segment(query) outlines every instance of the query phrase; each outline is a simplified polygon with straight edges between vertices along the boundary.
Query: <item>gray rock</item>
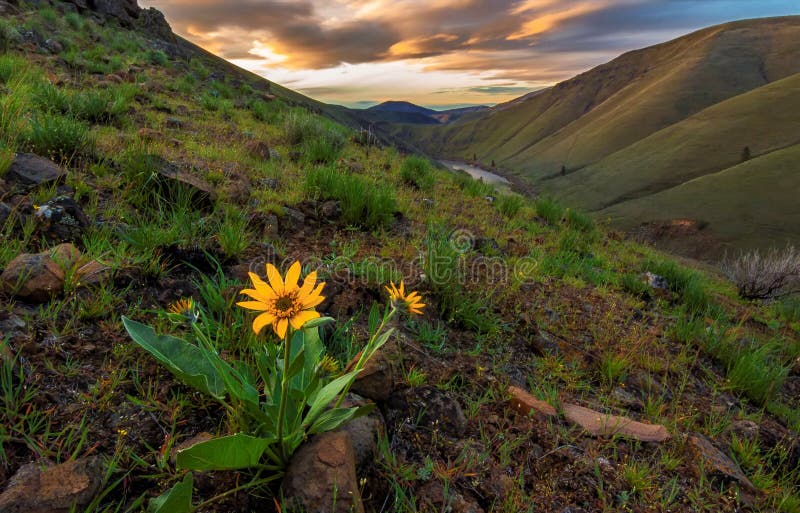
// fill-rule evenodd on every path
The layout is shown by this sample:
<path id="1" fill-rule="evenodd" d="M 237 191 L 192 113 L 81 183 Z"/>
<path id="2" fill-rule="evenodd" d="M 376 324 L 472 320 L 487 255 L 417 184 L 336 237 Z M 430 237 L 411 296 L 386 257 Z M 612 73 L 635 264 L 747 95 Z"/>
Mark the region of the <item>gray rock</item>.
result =
<path id="1" fill-rule="evenodd" d="M 322 220 L 327 220 L 332 221 L 340 218 L 342 214 L 341 205 L 339 201 L 329 200 L 322 203 L 319 208 L 319 215 Z"/>
<path id="2" fill-rule="evenodd" d="M 352 444 L 357 468 L 362 468 L 374 461 L 377 453 L 377 445 L 378 437 L 385 432 L 385 425 L 382 414 L 376 408 L 368 415 L 352 420 L 341 427 L 336 431 L 348 433 Z M 362 397 L 352 393 L 347 395 L 342 404 L 345 408 L 368 405 L 369 401 Z"/>
<path id="3" fill-rule="evenodd" d="M 702 463 L 702 470 L 713 479 L 720 480 L 724 482 L 735 482 L 745 489 L 750 492 L 754 492 L 756 489 L 750 481 L 744 474 L 739 466 L 724 453 L 715 447 L 709 439 L 702 435 L 698 434 L 689 435 L 688 444 L 689 450 L 691 454 L 691 459 L 697 467 L 697 472 L 701 472 L 701 461 Z"/>
<path id="4" fill-rule="evenodd" d="M 12 211 L 11 207 L 10 207 L 4 203 L 0 202 L 0 230 L 4 226 L 7 220 L 10 216 Z"/>
<path id="5" fill-rule="evenodd" d="M 17 153 L 5 176 L 5 180 L 10 183 L 14 183 L 28 187 L 52 183 L 63 179 L 66 175 L 66 171 L 50 160 L 33 154 L 23 153 Z"/>
<path id="6" fill-rule="evenodd" d="M 280 227 L 282 232 L 287 233 L 295 232 L 301 230 L 305 225 L 305 215 L 299 211 L 288 207 L 284 209 L 284 214 L 280 219 Z"/>
<path id="7" fill-rule="evenodd" d="M 54 242 L 74 242 L 80 239 L 84 230 L 91 225 L 90 220 L 73 199 L 66 196 L 59 196 L 39 206 L 34 215 L 37 226 L 37 231 L 47 239 Z"/>

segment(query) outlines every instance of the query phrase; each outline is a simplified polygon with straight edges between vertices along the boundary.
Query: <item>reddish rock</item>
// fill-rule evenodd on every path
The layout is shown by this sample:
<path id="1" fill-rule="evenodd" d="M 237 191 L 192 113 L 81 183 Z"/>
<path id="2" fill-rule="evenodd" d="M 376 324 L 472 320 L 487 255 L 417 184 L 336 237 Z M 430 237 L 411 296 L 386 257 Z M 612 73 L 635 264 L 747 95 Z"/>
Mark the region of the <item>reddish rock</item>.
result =
<path id="1" fill-rule="evenodd" d="M 34 186 L 43 184 L 47 184 L 62 180 L 66 175 L 66 171 L 50 160 L 33 154 L 19 153 L 15 157 L 11 165 L 5 175 L 5 180 L 10 183 L 16 183 L 26 186 Z"/>
<path id="2" fill-rule="evenodd" d="M 65 279 L 65 270 L 75 265 L 80 256 L 80 252 L 71 244 L 62 244 L 48 252 L 44 252 L 37 254 L 20 254 L 7 265 L 0 277 L 0 288 L 20 298 L 36 302 L 44 302 L 62 291 Z"/>
<path id="3" fill-rule="evenodd" d="M 244 148 L 246 152 L 252 157 L 263 160 L 269 160 L 271 156 L 270 148 L 265 142 L 258 140 L 251 140 L 246 143 Z"/>
<path id="4" fill-rule="evenodd" d="M 390 341 L 377 351 L 364 367 L 357 377 L 351 389 L 355 393 L 376 402 L 386 401 L 393 392 L 395 387 L 395 382 L 392 362 L 399 349 L 394 341 Z M 361 355 L 359 352 L 347 366 L 348 371 L 353 369 Z"/>
<path id="5" fill-rule="evenodd" d="M 359 490 L 356 474 L 353 447 L 349 436 L 342 432 L 329 432 L 316 436 L 297 450 L 289 464 L 281 487 L 289 505 L 288 511 L 299 511 L 319 513 L 365 513 Z"/>
<path id="6" fill-rule="evenodd" d="M 83 506 L 89 503 L 100 489 L 104 473 L 100 458 L 89 458 L 87 459 L 75 460 L 42 469 L 39 465 L 33 463 L 22 466 L 10 480 L 5 490 L 0 497 L 0 512 L 7 513 L 68 513 L 75 506 Z"/>
<path id="7" fill-rule="evenodd" d="M 704 472 L 713 478 L 729 482 L 734 481 L 743 487 L 746 491 L 755 492 L 756 490 L 752 483 L 744 474 L 738 465 L 725 454 L 714 446 L 709 439 L 702 435 L 698 434 L 689 435 L 688 442 L 688 447 L 697 472 Z"/>
<path id="8" fill-rule="evenodd" d="M 379 436 L 385 433 L 385 424 L 381 412 L 376 408 L 370 414 L 351 420 L 340 427 L 337 431 L 346 433 L 350 437 L 354 452 L 357 468 L 362 468 L 374 461 L 377 453 L 377 444 Z M 370 402 L 355 394 L 348 394 L 340 406 L 345 408 L 366 406 Z"/>
<path id="9" fill-rule="evenodd" d="M 643 423 L 624 417 L 606 414 L 576 405 L 564 404 L 563 409 L 566 419 L 572 423 L 579 426 L 589 433 L 594 436 L 624 436 L 648 442 L 661 442 L 672 438 L 664 426 Z"/>
<path id="10" fill-rule="evenodd" d="M 76 271 L 76 275 L 78 286 L 88 286 L 99 285 L 110 279 L 112 272 L 111 268 L 97 261 L 91 261 L 79 267 Z"/>
<path id="11" fill-rule="evenodd" d="M 509 403 L 513 409 L 524 415 L 532 414 L 537 417 L 543 418 L 556 417 L 558 412 L 551 405 L 544 401 L 537 399 L 527 392 L 520 388 L 515 386 L 510 386 L 508 390 L 511 395 Z"/>

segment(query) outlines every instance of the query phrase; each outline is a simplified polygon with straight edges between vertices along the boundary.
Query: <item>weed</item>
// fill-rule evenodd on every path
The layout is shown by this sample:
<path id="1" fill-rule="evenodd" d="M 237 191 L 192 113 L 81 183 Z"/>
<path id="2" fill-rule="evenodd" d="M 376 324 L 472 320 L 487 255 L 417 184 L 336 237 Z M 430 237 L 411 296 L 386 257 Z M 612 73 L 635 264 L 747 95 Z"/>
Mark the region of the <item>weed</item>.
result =
<path id="1" fill-rule="evenodd" d="M 252 243 L 252 236 L 248 228 L 248 218 L 243 212 L 230 208 L 225 210 L 224 214 L 219 224 L 215 237 L 224 255 L 228 258 L 236 258 Z"/>
<path id="2" fill-rule="evenodd" d="M 424 385 L 427 379 L 427 374 L 423 371 L 415 367 L 411 367 L 406 374 L 406 381 L 410 387 L 418 387 Z"/>
<path id="3" fill-rule="evenodd" d="M 637 273 L 624 273 L 620 279 L 620 285 L 622 289 L 634 296 L 639 298 L 646 299 L 650 297 L 651 293 L 651 289 L 649 285 L 643 281 Z"/>
<path id="4" fill-rule="evenodd" d="M 682 303 L 688 307 L 690 312 L 699 314 L 707 311 L 711 303 L 706 291 L 704 281 L 699 272 L 686 268 L 666 259 L 655 259 L 651 258 L 645 261 L 645 270 L 661 276 L 666 279 L 669 289 L 678 295 Z"/>
<path id="5" fill-rule="evenodd" d="M 69 160 L 76 156 L 83 155 L 89 153 L 93 145 L 93 141 L 89 133 L 89 128 L 87 124 L 72 117 L 53 114 L 39 113 L 31 118 L 28 132 L 24 135 L 21 143 L 35 153 L 57 159 Z"/>
<path id="6" fill-rule="evenodd" d="M 546 221 L 549 225 L 554 226 L 559 225 L 564 215 L 564 208 L 559 203 L 552 199 L 544 197 L 536 199 L 535 204 L 536 212 L 538 216 Z"/>
<path id="7" fill-rule="evenodd" d="M 29 69 L 29 64 L 24 58 L 14 55 L 0 55 L 0 83 L 8 83 L 13 81 L 19 77 L 25 71 Z M 5 20 L 0 20 L 1 22 Z"/>
<path id="8" fill-rule="evenodd" d="M 281 120 L 285 112 L 285 104 L 280 100 L 275 100 L 268 102 L 259 99 L 250 103 L 250 110 L 252 111 L 254 118 L 265 123 L 274 124 Z"/>
<path id="9" fill-rule="evenodd" d="M 341 202 L 342 220 L 349 225 L 360 226 L 369 229 L 374 229 L 388 226 L 392 223 L 397 206 L 393 189 L 387 184 L 376 183 L 359 175 L 343 175 L 337 172 L 335 168 L 329 167 L 311 169 L 306 175 L 305 190 L 309 196 L 321 199 L 334 199 Z"/>
<path id="10" fill-rule="evenodd" d="M 743 391 L 753 400 L 760 404 L 764 404 L 770 401 L 776 392 L 780 389 L 783 382 L 788 375 L 789 369 L 778 360 L 779 350 L 774 344 L 767 344 L 751 350 L 744 349 L 734 360 L 728 372 L 728 378 L 733 386 Z"/>
<path id="11" fill-rule="evenodd" d="M 435 352 L 440 353 L 444 351 L 447 341 L 447 332 L 443 325 L 439 322 L 434 325 L 426 321 L 417 321 L 409 320 L 409 329 L 422 344 L 427 348 Z"/>
<path id="12" fill-rule="evenodd" d="M 522 196 L 516 195 L 499 195 L 495 200 L 493 204 L 501 214 L 508 218 L 514 218 L 517 214 L 525 204 L 525 200 Z"/>
<path id="13" fill-rule="evenodd" d="M 423 157 L 415 156 L 410 156 L 404 160 L 401 166 L 400 171 L 401 178 L 405 184 L 421 190 L 428 191 L 433 187 L 435 181 L 429 161 Z"/>
<path id="14" fill-rule="evenodd" d="M 594 223 L 590 216 L 569 207 L 566 211 L 565 218 L 566 224 L 572 229 L 584 232 L 592 232 L 595 228 Z"/>

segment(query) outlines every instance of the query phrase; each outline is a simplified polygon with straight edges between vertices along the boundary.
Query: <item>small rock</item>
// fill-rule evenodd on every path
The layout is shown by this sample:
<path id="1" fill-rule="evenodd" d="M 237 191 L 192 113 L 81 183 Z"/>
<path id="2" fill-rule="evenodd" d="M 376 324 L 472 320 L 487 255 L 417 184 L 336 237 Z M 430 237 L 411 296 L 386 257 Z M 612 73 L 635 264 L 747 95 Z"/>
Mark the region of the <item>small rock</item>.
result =
<path id="1" fill-rule="evenodd" d="M 194 207 L 203 211 L 209 211 L 213 210 L 217 195 L 214 187 L 202 179 L 181 169 L 175 164 L 167 161 L 156 155 L 150 155 L 146 157 L 148 166 L 156 172 L 157 176 L 154 184 L 162 195 L 170 199 L 177 198 L 189 191 Z"/>
<path id="2" fill-rule="evenodd" d="M 738 465 L 722 452 L 713 445 L 709 439 L 699 434 L 694 434 L 689 436 L 688 445 L 693 461 L 697 467 L 697 471 L 700 472 L 701 468 L 699 464 L 702 462 L 702 470 L 713 478 L 720 479 L 727 482 L 736 481 L 748 491 L 752 492 L 756 490 L 754 486 L 744 474 Z"/>
<path id="3" fill-rule="evenodd" d="M 37 226 L 37 231 L 50 241 L 61 242 L 73 242 L 80 239 L 84 230 L 90 226 L 90 220 L 75 201 L 67 196 L 57 196 L 38 207 L 34 215 Z"/>
<path id="4" fill-rule="evenodd" d="M 66 171 L 48 159 L 32 154 L 22 153 L 18 153 L 5 175 L 5 180 L 10 183 L 16 183 L 25 186 L 34 186 L 52 183 L 63 179 L 66 175 Z"/>
<path id="5" fill-rule="evenodd" d="M 44 47 L 49 51 L 54 54 L 62 52 L 64 48 L 62 44 L 57 40 L 52 38 L 48 38 L 44 43 Z"/>
<path id="6" fill-rule="evenodd" d="M 377 443 L 379 436 L 386 432 L 383 417 L 379 410 L 377 408 L 369 414 L 349 421 L 336 431 L 348 433 L 352 444 L 357 468 L 363 468 L 375 460 L 377 452 Z M 368 404 L 366 399 L 355 394 L 347 394 L 341 406 L 347 408 L 364 406 Z"/>
<path id="7" fill-rule="evenodd" d="M 732 422 L 728 429 L 728 431 L 742 441 L 752 442 L 759 437 L 760 427 L 757 423 L 749 420 L 739 420 Z"/>
<path id="8" fill-rule="evenodd" d="M 645 281 L 651 288 L 665 290 L 669 289 L 669 283 L 666 278 L 663 277 L 650 272 L 645 272 L 644 277 Z"/>
<path id="9" fill-rule="evenodd" d="M 329 200 L 322 203 L 319 208 L 319 214 L 321 219 L 326 220 L 335 220 L 339 218 L 342 214 L 341 205 L 339 201 Z"/>
<path id="10" fill-rule="evenodd" d="M 395 384 L 393 367 L 392 363 L 396 356 L 398 349 L 396 343 L 388 342 L 367 362 L 350 389 L 355 393 L 377 402 L 382 402 L 387 400 L 394 390 Z M 351 370 L 360 357 L 359 352 L 347 366 L 347 371 Z"/>
<path id="11" fill-rule="evenodd" d="M 512 408 L 524 415 L 534 414 L 537 417 L 542 418 L 555 417 L 558 415 L 556 410 L 547 402 L 537 399 L 521 388 L 514 386 L 510 386 L 508 390 L 511 395 L 511 398 L 509 403 Z"/>
<path id="12" fill-rule="evenodd" d="M 112 270 L 111 268 L 95 260 L 93 260 L 79 267 L 76 271 L 76 277 L 79 287 L 99 285 L 107 281 L 111 278 Z"/>
<path id="13" fill-rule="evenodd" d="M 305 225 L 305 215 L 299 211 L 288 207 L 284 209 L 284 214 L 280 219 L 280 228 L 283 233 L 293 233 L 302 229 Z"/>
<path id="14" fill-rule="evenodd" d="M 153 142 L 163 140 L 164 138 L 163 134 L 159 131 L 151 128 L 143 127 L 137 133 L 138 138 L 145 141 Z"/>
<path id="15" fill-rule="evenodd" d="M 184 125 L 183 121 L 177 118 L 173 117 L 168 117 L 165 121 L 165 126 L 170 129 L 181 129 L 185 126 Z"/>
<path id="16" fill-rule="evenodd" d="M 0 497 L 0 512 L 7 513 L 66 513 L 74 510 L 73 508 L 87 505 L 99 491 L 104 477 L 104 471 L 101 459 L 97 457 L 68 461 L 68 462 L 42 469 L 39 465 L 34 463 L 23 465 L 10 480 L 5 490 Z"/>
<path id="17" fill-rule="evenodd" d="M 4 227 L 5 223 L 10 216 L 12 211 L 11 207 L 4 203 L 0 202 L 0 227 Z"/>
<path id="18" fill-rule="evenodd" d="M 423 425 L 435 430 L 437 429 L 446 434 L 458 438 L 464 437 L 467 426 L 467 420 L 458 402 L 448 393 L 432 386 L 424 386 L 396 391 L 388 400 L 388 407 L 400 414 L 400 418 L 408 418 L 419 425 Z"/>
<path id="19" fill-rule="evenodd" d="M 271 156 L 270 148 L 265 142 L 258 140 L 250 140 L 245 145 L 245 150 L 251 157 L 262 160 L 269 160 Z"/>
<path id="20" fill-rule="evenodd" d="M 624 436 L 647 442 L 662 442 L 671 438 L 665 426 L 642 423 L 625 417 L 606 414 L 576 405 L 564 404 L 562 408 L 566 419 L 572 423 L 579 426 L 593 436 Z"/>
<path id="21" fill-rule="evenodd" d="M 640 399 L 623 388 L 617 387 L 612 392 L 612 396 L 618 405 L 630 410 L 638 411 L 642 411 L 645 405 Z"/>
<path id="22" fill-rule="evenodd" d="M 263 178 L 258 180 L 259 187 L 272 190 L 277 190 L 280 186 L 280 181 L 274 178 Z"/>
<path id="23" fill-rule="evenodd" d="M 65 270 L 73 266 L 80 257 L 80 252 L 71 244 L 62 244 L 48 252 L 33 254 L 22 253 L 11 261 L 0 275 L 0 288 L 20 298 L 36 302 L 45 302 L 62 291 L 65 279 Z"/>
<path id="24" fill-rule="evenodd" d="M 422 507 L 422 511 L 448 511 L 454 513 L 483 513 L 484 511 L 474 498 L 464 495 L 452 486 L 449 487 L 446 493 L 443 483 L 436 479 L 428 481 L 417 490 L 418 501 Z"/>
<path id="25" fill-rule="evenodd" d="M 290 506 L 288 511 L 305 511 L 319 513 L 363 513 L 364 509 L 357 481 L 353 447 L 349 436 L 343 432 L 328 432 L 314 437 L 296 451 L 289 464 L 282 485 L 282 490 Z"/>

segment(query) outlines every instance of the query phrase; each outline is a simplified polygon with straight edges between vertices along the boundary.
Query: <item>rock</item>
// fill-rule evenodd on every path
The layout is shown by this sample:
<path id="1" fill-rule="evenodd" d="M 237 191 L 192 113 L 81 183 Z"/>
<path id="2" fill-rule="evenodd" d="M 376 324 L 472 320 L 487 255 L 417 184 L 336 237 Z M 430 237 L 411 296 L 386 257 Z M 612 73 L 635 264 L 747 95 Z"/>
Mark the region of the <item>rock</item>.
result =
<path id="1" fill-rule="evenodd" d="M 168 117 L 165 121 L 165 125 L 167 128 L 174 129 L 181 129 L 184 127 L 184 123 L 180 119 L 173 117 Z"/>
<path id="2" fill-rule="evenodd" d="M 395 385 L 393 365 L 392 365 L 398 350 L 396 343 L 390 341 L 383 346 L 365 365 L 350 389 L 355 393 L 376 402 L 386 401 L 393 392 Z M 348 371 L 352 369 L 362 354 L 358 353 L 347 366 Z M 328 297 L 334 297 L 330 293 Z"/>
<path id="3" fill-rule="evenodd" d="M 274 178 L 260 178 L 258 182 L 259 187 L 272 190 L 277 190 L 280 186 L 280 181 Z"/>
<path id="4" fill-rule="evenodd" d="M 112 272 L 111 268 L 95 260 L 93 260 L 79 267 L 75 273 L 78 287 L 92 286 L 99 285 L 107 281 L 111 278 Z"/>
<path id="5" fill-rule="evenodd" d="M 637 397 L 621 387 L 618 387 L 613 390 L 611 395 L 618 405 L 627 409 L 635 411 L 642 411 L 646 405 Z"/>
<path id="6" fill-rule="evenodd" d="M 0 229 L 4 226 L 7 220 L 10 216 L 12 211 L 11 207 L 4 203 L 0 202 Z"/>
<path id="7" fill-rule="evenodd" d="M 445 493 L 445 488 L 442 482 L 436 479 L 432 479 L 423 485 L 418 489 L 416 494 L 422 511 L 447 511 L 453 513 L 483 513 L 484 511 L 480 506 L 475 499 L 470 496 L 466 496 L 451 485 Z"/>
<path id="8" fill-rule="evenodd" d="M 143 9 L 139 12 L 139 16 L 135 24 L 146 32 L 154 36 L 164 42 L 173 44 L 177 43 L 177 39 L 162 12 L 154 8 Z"/>
<path id="9" fill-rule="evenodd" d="M 72 511 L 75 506 L 86 506 L 100 490 L 104 475 L 102 460 L 97 457 L 68 461 L 68 462 L 42 469 L 39 465 L 34 463 L 23 465 L 9 481 L 5 490 L 0 496 L 0 513 L 66 513 Z"/>
<path id="10" fill-rule="evenodd" d="M 537 399 L 521 388 L 514 386 L 510 386 L 508 391 L 511 395 L 509 405 L 515 410 L 524 415 L 532 414 L 536 417 L 541 419 L 557 417 L 557 411 L 547 402 Z"/>
<path id="11" fill-rule="evenodd" d="M 385 425 L 382 414 L 376 409 L 369 414 L 350 421 L 340 427 L 337 431 L 347 433 L 350 438 L 353 447 L 355 460 L 357 468 L 363 468 L 376 459 L 378 437 L 385 432 Z M 366 399 L 355 394 L 347 394 L 341 406 L 346 408 L 364 406 L 370 403 Z"/>
<path id="12" fill-rule="evenodd" d="M 44 46 L 45 48 L 52 53 L 55 54 L 61 53 L 64 49 L 62 44 L 58 40 L 51 38 L 45 39 Z"/>
<path id="13" fill-rule="evenodd" d="M 20 298 L 36 302 L 44 302 L 62 291 L 65 278 L 65 270 L 75 265 L 80 256 L 80 252 L 71 244 L 62 244 L 48 252 L 44 252 L 36 254 L 20 254 L 10 262 L 0 276 L 0 288 Z"/>
<path id="14" fill-rule="evenodd" d="M 143 127 L 138 130 L 137 134 L 138 138 L 144 141 L 153 142 L 160 141 L 164 139 L 164 135 L 159 131 L 151 128 Z"/>
<path id="15" fill-rule="evenodd" d="M 270 148 L 265 142 L 258 140 L 251 140 L 246 143 L 244 147 L 245 150 L 251 157 L 262 160 L 269 160 L 271 156 Z"/>
<path id="16" fill-rule="evenodd" d="M 755 487 L 744 474 L 738 465 L 725 454 L 714 446 L 709 439 L 702 435 L 698 434 L 689 435 L 688 441 L 688 445 L 692 460 L 695 463 L 698 474 L 701 470 L 714 479 L 718 479 L 727 482 L 735 481 L 745 489 L 750 492 L 756 491 Z"/>
<path id="17" fill-rule="evenodd" d="M 662 442 L 671 438 L 671 436 L 663 425 L 655 425 L 638 422 L 628 418 L 601 413 L 578 405 L 564 404 L 562 408 L 567 421 L 579 426 L 593 436 L 619 436 L 628 437 L 647 442 Z"/>
<path id="18" fill-rule="evenodd" d="M 10 183 L 16 183 L 28 187 L 51 183 L 62 180 L 66 175 L 66 171 L 50 160 L 33 154 L 22 153 L 18 153 L 5 175 L 5 180 Z"/>
<path id="19" fill-rule="evenodd" d="M 759 438 L 760 427 L 757 423 L 749 420 L 739 420 L 732 422 L 728 429 L 729 433 L 742 441 L 752 442 Z"/>
<path id="20" fill-rule="evenodd" d="M 181 169 L 178 165 L 167 161 L 156 155 L 150 155 L 146 157 L 148 166 L 157 173 L 157 178 L 154 182 L 158 193 L 169 199 L 177 199 L 181 196 L 188 193 L 195 208 L 207 212 L 213 210 L 217 195 L 214 187 L 202 179 Z"/>
<path id="21" fill-rule="evenodd" d="M 649 396 L 653 396 L 664 399 L 666 401 L 671 401 L 673 397 L 671 391 L 661 383 L 657 381 L 648 373 L 644 371 L 636 371 L 626 376 L 625 383 L 628 389 L 632 392 L 636 392 L 641 399 L 646 401 Z"/>
<path id="22" fill-rule="evenodd" d="M 141 10 L 137 3 L 137 0 L 90 0 L 89 5 L 92 10 L 103 16 L 116 18 L 123 26 L 128 27 L 132 26 L 136 18 L 138 18 Z"/>
<path id="23" fill-rule="evenodd" d="M 289 464 L 282 485 L 283 493 L 289 505 L 288 511 L 301 511 L 317 513 L 363 513 L 364 509 L 357 481 L 353 448 L 350 438 L 345 432 L 328 432 L 314 437 L 296 451 Z"/>
<path id="24" fill-rule="evenodd" d="M 322 203 L 319 208 L 319 213 L 320 219 L 324 220 L 328 220 L 332 221 L 338 219 L 342 214 L 341 205 L 339 201 L 329 200 Z"/>
<path id="25" fill-rule="evenodd" d="M 90 226 L 90 220 L 74 200 L 67 196 L 58 196 L 38 207 L 34 215 L 37 226 L 37 231 L 49 241 L 62 242 L 72 242 L 81 238 L 84 230 Z"/>
<path id="26" fill-rule="evenodd" d="M 433 430 L 438 430 L 452 437 L 460 438 L 464 436 L 467 426 L 467 420 L 458 402 L 449 393 L 432 386 L 423 386 L 396 391 L 388 400 L 388 408 L 399 413 L 401 418 L 408 418 L 418 425 L 423 425 Z"/>
<path id="27" fill-rule="evenodd" d="M 669 288 L 669 284 L 665 277 L 656 274 L 649 272 L 644 273 L 644 277 L 645 281 L 651 288 L 655 289 L 668 290 Z"/>
<path id="28" fill-rule="evenodd" d="M 280 228 L 283 233 L 292 233 L 301 230 L 305 225 L 305 215 L 299 211 L 288 207 L 284 209 L 284 214 L 280 219 Z"/>

